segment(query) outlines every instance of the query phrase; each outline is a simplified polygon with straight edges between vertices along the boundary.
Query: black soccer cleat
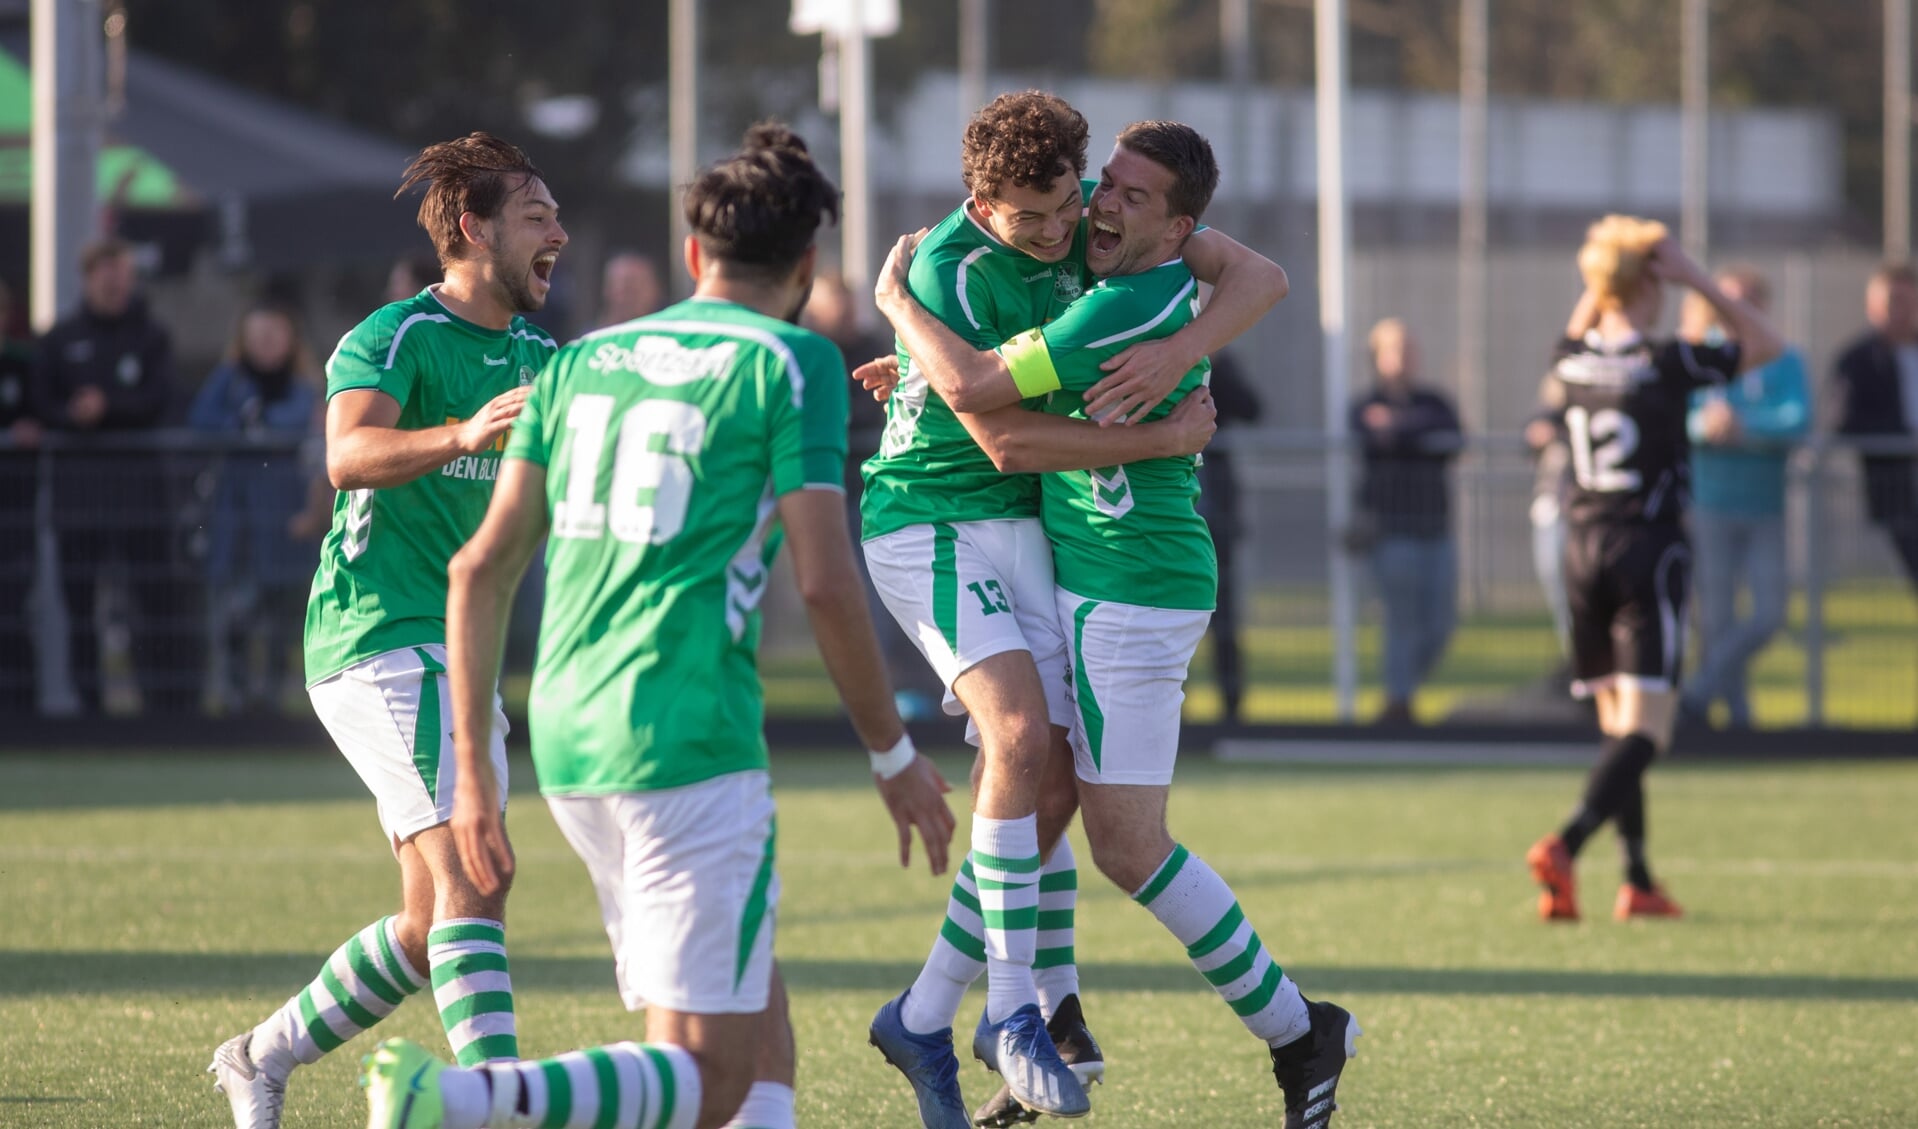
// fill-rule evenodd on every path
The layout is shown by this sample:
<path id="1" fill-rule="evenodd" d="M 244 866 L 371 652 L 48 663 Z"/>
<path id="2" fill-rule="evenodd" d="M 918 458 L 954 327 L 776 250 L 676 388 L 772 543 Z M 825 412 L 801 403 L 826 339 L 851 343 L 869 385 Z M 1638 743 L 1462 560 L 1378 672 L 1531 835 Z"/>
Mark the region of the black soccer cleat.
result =
<path id="1" fill-rule="evenodd" d="M 1087 1088 L 1103 1079 L 1105 1066 L 1099 1046 L 1086 1026 L 1078 995 L 1072 994 L 1063 999 L 1046 1026 L 1062 1060 Z M 1038 1121 L 1040 1114 L 1022 1105 L 1013 1097 L 1009 1088 L 1003 1085 L 995 1095 L 975 1111 L 973 1118 L 975 1126 L 999 1129 Z"/>
<path id="2" fill-rule="evenodd" d="M 1284 1129 L 1328 1129 L 1336 1104 L 1336 1089 L 1346 1062 L 1356 1055 L 1355 1039 L 1362 1033 L 1357 1023 L 1346 1010 L 1326 1001 L 1306 1002 L 1311 1021 L 1309 1033 L 1271 1052 L 1274 1074 L 1284 1097 Z"/>

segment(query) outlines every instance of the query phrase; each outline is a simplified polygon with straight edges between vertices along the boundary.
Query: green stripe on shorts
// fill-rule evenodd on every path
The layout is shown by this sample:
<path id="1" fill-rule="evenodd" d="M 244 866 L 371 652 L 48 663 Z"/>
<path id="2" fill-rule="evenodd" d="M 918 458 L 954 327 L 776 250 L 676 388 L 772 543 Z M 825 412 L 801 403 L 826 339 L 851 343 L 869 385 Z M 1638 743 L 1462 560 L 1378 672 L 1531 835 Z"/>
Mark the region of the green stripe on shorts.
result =
<path id="1" fill-rule="evenodd" d="M 1074 615 L 1073 659 L 1074 669 L 1074 691 L 1089 751 L 1095 770 L 1101 767 L 1104 717 L 1090 683 L 1084 656 L 1083 641 L 1086 621 L 1092 611 L 1099 606 L 1098 602 L 1087 600 L 1077 608 Z"/>
<path id="2" fill-rule="evenodd" d="M 958 651 L 958 581 L 956 571 L 956 532 L 950 524 L 934 523 L 932 527 L 934 538 L 932 566 L 933 574 L 933 586 L 932 599 L 935 624 L 947 645 L 956 655 Z"/>
<path id="3" fill-rule="evenodd" d="M 776 831 L 776 819 L 770 821 L 762 858 L 751 892 L 742 912 L 739 944 L 736 960 L 734 991 L 738 990 L 748 966 L 757 935 L 765 918 L 770 885 L 774 874 Z"/>
<path id="4" fill-rule="evenodd" d="M 420 690 L 413 743 L 412 758 L 431 799 L 436 805 L 442 739 L 441 724 L 441 707 L 438 678 L 445 670 L 424 648 L 413 648 L 422 665 Z"/>

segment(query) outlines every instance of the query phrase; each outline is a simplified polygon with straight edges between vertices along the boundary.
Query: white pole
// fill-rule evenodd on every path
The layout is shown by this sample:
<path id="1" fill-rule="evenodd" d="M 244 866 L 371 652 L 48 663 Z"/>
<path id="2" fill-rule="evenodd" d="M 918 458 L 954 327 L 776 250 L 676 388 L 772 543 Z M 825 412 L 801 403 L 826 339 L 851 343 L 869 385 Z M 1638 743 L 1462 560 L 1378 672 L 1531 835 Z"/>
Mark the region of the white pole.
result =
<path id="1" fill-rule="evenodd" d="M 1333 676 L 1338 720 L 1349 722 L 1355 718 L 1357 679 L 1356 646 L 1356 593 L 1352 563 L 1341 542 L 1352 521 L 1351 461 L 1347 450 L 1349 258 L 1349 239 L 1344 160 L 1344 111 L 1346 91 L 1346 33 L 1344 0 L 1316 0 L 1315 26 L 1319 259 L 1319 304 L 1323 349 L 1324 422 L 1329 447 L 1325 465 L 1330 619 L 1334 642 Z"/>
<path id="2" fill-rule="evenodd" d="M 986 102 L 990 55 L 990 0 L 960 0 L 959 25 L 959 121 L 963 127 Z"/>
<path id="3" fill-rule="evenodd" d="M 1456 380 L 1460 410 L 1466 433 L 1484 437 L 1492 428 L 1488 367 L 1488 272 L 1489 0 L 1463 0 L 1461 7 L 1460 96 L 1460 179 Z M 1457 514 L 1459 562 L 1471 608 L 1483 608 L 1485 591 L 1482 547 L 1487 497 L 1481 486 L 1485 469 L 1483 461 L 1471 460 L 1460 471 L 1461 496 Z"/>
<path id="4" fill-rule="evenodd" d="M 677 260 L 689 231 L 683 215 L 682 190 L 697 173 L 699 115 L 698 108 L 700 35 L 697 0 L 670 0 L 669 21 L 669 207 L 672 244 L 669 250 L 669 263 Z M 681 297 L 691 293 L 691 282 L 677 269 L 668 272 L 674 292 Z"/>
<path id="5" fill-rule="evenodd" d="M 841 173 L 844 204 L 842 219 L 842 274 L 853 294 L 866 293 L 873 275 L 870 167 L 868 149 L 871 99 L 870 46 L 863 18 L 850 20 L 840 39 L 840 79 Z"/>
<path id="6" fill-rule="evenodd" d="M 1682 71 L 1681 76 L 1681 208 L 1680 241 L 1691 256 L 1704 263 L 1709 253 L 1709 7 L 1708 0 L 1684 0 L 1681 18 Z"/>
<path id="7" fill-rule="evenodd" d="M 1883 177 L 1883 234 L 1886 257 L 1905 258 L 1911 251 L 1911 0 L 1884 0 Z"/>
<path id="8" fill-rule="evenodd" d="M 1249 119 L 1254 67 L 1251 0 L 1222 0 L 1220 7 L 1220 33 L 1224 52 L 1228 123 L 1226 160 L 1231 210 L 1236 234 L 1240 240 L 1251 240 L 1251 219 L 1254 214 L 1251 200 Z"/>
<path id="9" fill-rule="evenodd" d="M 98 0 L 33 0 L 30 15 L 30 58 L 33 110 L 31 150 L 33 166 L 30 236 L 30 321 L 36 332 L 43 332 L 78 300 L 80 285 L 78 257 L 82 245 L 97 232 L 96 165 L 104 124 L 102 13 Z"/>

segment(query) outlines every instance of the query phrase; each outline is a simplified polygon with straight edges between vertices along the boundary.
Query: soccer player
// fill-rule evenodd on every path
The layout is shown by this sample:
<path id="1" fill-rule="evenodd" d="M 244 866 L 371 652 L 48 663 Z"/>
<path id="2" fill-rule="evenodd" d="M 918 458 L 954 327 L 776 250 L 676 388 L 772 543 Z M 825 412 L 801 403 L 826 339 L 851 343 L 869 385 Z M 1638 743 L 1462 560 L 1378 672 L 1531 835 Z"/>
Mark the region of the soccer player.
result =
<path id="1" fill-rule="evenodd" d="M 306 612 L 305 653 L 308 688 L 317 716 L 375 798 L 379 820 L 401 868 L 400 912 L 370 924 L 333 953 L 315 980 L 260 1024 L 221 1045 L 211 1067 L 241 1129 L 279 1126 L 287 1077 L 373 1025 L 430 983 L 451 1047 L 463 1064 L 518 1056 L 511 986 L 504 946 L 504 888 L 483 893 L 468 879 L 449 828 L 456 781 L 446 673 L 446 564 L 480 524 L 493 489 L 507 432 L 555 344 L 519 316 L 544 305 L 556 261 L 568 238 L 540 172 L 518 148 L 482 132 L 422 149 L 406 171 L 399 193 L 424 189 L 417 220 L 434 241 L 446 280 L 374 312 L 341 340 L 327 366 L 326 462 L 338 494 Z M 504 774 L 506 719 L 496 706 L 472 734 Z"/>
<path id="2" fill-rule="evenodd" d="M 1360 1029 L 1345 1010 L 1329 1002 L 1308 1002 L 1269 954 L 1224 880 L 1168 834 L 1167 797 L 1178 749 L 1183 682 L 1215 603 L 1216 559 L 1206 525 L 1193 506 L 1198 490 L 1194 458 L 1179 456 L 1042 476 L 1043 516 L 1056 567 L 1055 612 L 1071 643 L 1072 743 L 1081 814 L 1097 867 L 1163 923 L 1236 1015 L 1269 1049 L 1290 1129 L 1328 1126 L 1338 1081 Z M 915 300 L 893 261 L 882 274 L 877 294 L 881 308 L 942 393 L 988 408 L 1043 396 L 1048 414 L 1084 416 L 1103 361 L 1132 342 L 1176 332 L 1197 313 L 1196 280 L 1180 256 L 1218 183 L 1218 170 L 1209 142 L 1185 124 L 1147 120 L 1122 131 L 1090 200 L 1087 263 L 1101 281 L 1051 322 L 1015 335 L 995 349 L 975 350 Z M 983 415 L 972 431 L 997 458 L 1035 415 L 1016 411 Z M 1194 394 L 1210 368 L 1201 358 L 1185 375 L 1174 396 Z"/>
<path id="3" fill-rule="evenodd" d="M 1022 1106 L 1049 1114 L 1077 1117 L 1089 1108 L 1081 1081 L 1103 1074 L 1102 1056 L 1083 1025 L 1071 945 L 1077 868 L 1062 834 L 1074 811 L 1067 733 L 1066 644 L 1053 607 L 1052 552 L 1040 527 L 1037 478 L 1002 474 L 968 431 L 978 407 L 942 396 L 923 360 L 903 342 L 881 450 L 865 464 L 861 537 L 870 575 L 883 601 L 944 682 L 946 712 L 968 714 L 978 737 L 970 856 L 957 878 L 940 932 L 919 978 L 875 1015 L 869 1038 L 913 1086 L 924 1125 L 938 1129 L 967 1126 L 950 1032 L 963 994 L 983 969 L 988 975 L 987 1005 L 972 1046 Z M 961 160 L 970 197 L 930 232 L 913 264 L 909 288 L 951 330 L 982 349 L 1054 317 L 1084 290 L 1086 122 L 1074 108 L 1050 93 L 1027 91 L 1001 96 L 981 110 L 965 129 Z M 1114 360 L 1140 370 L 1115 380 L 1113 413 L 1119 416 L 1164 397 L 1195 361 L 1255 323 L 1285 291 L 1282 270 L 1218 233 L 1209 231 L 1188 250 L 1197 272 L 1219 283 L 1220 302 L 1204 322 Z M 1035 421 L 1025 471 L 1084 468 L 1195 452 L 1174 429 L 1109 429 L 1061 418 Z M 1061 1061 L 1059 1039 L 1072 1043 L 1072 1064 Z"/>
<path id="4" fill-rule="evenodd" d="M 514 865 L 498 813 L 499 779 L 475 733 L 487 716 L 510 596 L 542 537 L 551 534 L 545 608 L 529 713 L 535 768 L 555 819 L 594 877 L 625 1003 L 648 1009 L 645 1044 L 626 1042 L 533 1062 L 450 1069 L 405 1040 L 388 1040 L 369 1061 L 370 1126 L 391 1129 L 588 1125 L 627 1128 L 793 1127 L 793 1047 L 772 949 L 779 884 L 755 648 L 775 520 L 792 548 L 795 575 L 826 665 L 870 756 L 877 786 L 898 828 L 902 865 L 916 826 L 937 872 L 955 827 L 936 768 L 916 755 L 897 715 L 852 555 L 842 495 L 848 389 L 838 348 L 794 324 L 814 277 L 816 228 L 838 210 L 838 191 L 784 127 L 757 126 L 738 154 L 703 171 L 686 192 L 687 266 L 698 281 L 693 299 L 569 344 L 541 375 L 507 450 L 507 462 L 484 526 L 453 562 L 449 625 L 460 780 L 454 820 L 462 854 L 483 889 L 505 884 Z"/>
<path id="5" fill-rule="evenodd" d="M 1560 831 L 1539 840 L 1527 853 L 1528 866 L 1541 887 L 1540 916 L 1547 921 L 1577 921 L 1574 860 L 1592 833 L 1614 819 L 1626 869 L 1613 912 L 1618 919 L 1680 916 L 1681 909 L 1652 878 L 1646 859 L 1645 771 L 1672 740 L 1691 560 L 1681 518 L 1688 499 L 1688 406 L 1692 392 L 1777 357 L 1783 344 L 1762 315 L 1747 303 L 1727 296 L 1658 223 L 1614 214 L 1592 225 L 1577 260 L 1586 287 L 1568 322 L 1549 378 L 1550 418 L 1569 443 L 1573 470 L 1564 505 L 1569 530 L 1563 561 L 1570 608 L 1575 693 L 1594 697 L 1604 742 L 1580 803 Z M 1716 311 L 1735 343 L 1714 347 L 1656 336 L 1667 281 L 1693 289 Z"/>

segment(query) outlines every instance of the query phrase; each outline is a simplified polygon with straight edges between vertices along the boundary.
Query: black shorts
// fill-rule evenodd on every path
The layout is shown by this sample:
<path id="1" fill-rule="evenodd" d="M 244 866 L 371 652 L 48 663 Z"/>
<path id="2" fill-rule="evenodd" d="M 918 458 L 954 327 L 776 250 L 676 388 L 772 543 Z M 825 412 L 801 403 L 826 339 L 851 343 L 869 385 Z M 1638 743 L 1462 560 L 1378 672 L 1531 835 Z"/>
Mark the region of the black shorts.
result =
<path id="1" fill-rule="evenodd" d="M 1569 529 L 1564 556 L 1564 579 L 1570 611 L 1574 693 L 1582 696 L 1616 679 L 1629 678 L 1647 690 L 1677 690 L 1685 643 L 1686 607 L 1692 561 L 1684 531 L 1675 524 L 1599 524 Z"/>

